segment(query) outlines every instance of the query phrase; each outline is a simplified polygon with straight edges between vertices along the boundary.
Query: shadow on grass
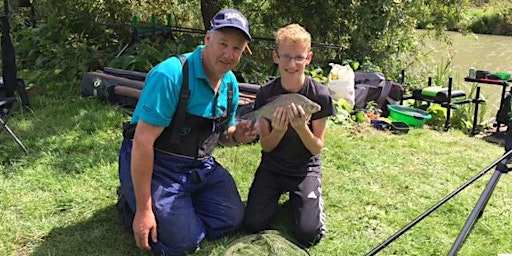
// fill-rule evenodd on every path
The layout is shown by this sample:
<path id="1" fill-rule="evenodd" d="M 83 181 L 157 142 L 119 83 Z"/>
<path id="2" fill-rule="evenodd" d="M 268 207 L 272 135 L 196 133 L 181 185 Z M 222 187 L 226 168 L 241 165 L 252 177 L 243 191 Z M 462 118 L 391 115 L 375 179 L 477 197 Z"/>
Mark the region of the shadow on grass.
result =
<path id="1" fill-rule="evenodd" d="M 31 255 L 35 256 L 40 255 L 64 256 L 75 255 L 107 255 L 111 256 L 120 255 L 126 256 L 131 255 L 152 255 L 138 249 L 133 242 L 132 236 L 120 225 L 117 211 L 114 204 L 112 206 L 97 210 L 92 217 L 82 222 L 64 227 L 55 228 L 45 237 L 43 242 L 35 249 Z"/>
<path id="2" fill-rule="evenodd" d="M 45 237 L 43 242 L 37 247 L 33 251 L 30 255 L 35 256 L 45 256 L 49 255 L 56 256 L 83 255 L 113 256 L 120 255 L 126 256 L 153 255 L 150 253 L 139 250 L 134 244 L 132 235 L 125 230 L 120 224 L 115 204 L 102 209 L 97 210 L 91 218 L 76 224 L 63 227 L 59 227 L 55 228 Z M 243 236 L 249 234 L 243 233 L 237 233 L 218 240 L 204 242 L 199 250 L 193 255 L 219 255 L 225 248 L 227 244 Z M 280 231 L 286 238 L 290 239 L 291 235 L 289 232 L 289 223 L 288 219 L 289 215 L 288 207 L 286 203 L 280 205 L 276 219 L 272 228 Z"/>

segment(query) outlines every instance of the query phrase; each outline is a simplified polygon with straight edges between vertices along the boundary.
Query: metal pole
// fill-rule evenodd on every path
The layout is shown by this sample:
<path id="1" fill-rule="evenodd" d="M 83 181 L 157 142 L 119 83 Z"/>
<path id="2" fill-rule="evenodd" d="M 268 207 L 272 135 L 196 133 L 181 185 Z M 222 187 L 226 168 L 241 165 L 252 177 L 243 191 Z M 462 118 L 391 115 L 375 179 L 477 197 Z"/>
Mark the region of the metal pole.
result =
<path id="1" fill-rule="evenodd" d="M 12 131 L 7 125 L 3 119 L 1 117 L 0 119 L 0 123 L 3 127 L 3 129 L 5 129 L 15 141 L 26 153 L 29 153 L 28 149 L 24 146 L 24 145 Z"/>

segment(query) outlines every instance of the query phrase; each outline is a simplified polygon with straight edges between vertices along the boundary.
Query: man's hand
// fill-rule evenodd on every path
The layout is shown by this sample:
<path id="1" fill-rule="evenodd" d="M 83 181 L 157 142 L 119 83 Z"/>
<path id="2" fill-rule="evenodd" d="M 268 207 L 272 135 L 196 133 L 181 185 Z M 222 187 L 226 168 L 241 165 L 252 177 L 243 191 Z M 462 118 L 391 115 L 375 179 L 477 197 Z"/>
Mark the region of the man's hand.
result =
<path id="1" fill-rule="evenodd" d="M 135 241 L 138 248 L 149 251 L 151 248 L 148 241 L 149 235 L 150 233 L 153 243 L 157 243 L 157 226 L 155 218 L 153 211 L 138 211 L 136 212 L 132 226 L 134 234 Z"/>
<path id="2" fill-rule="evenodd" d="M 287 114 L 290 120 L 291 125 L 295 130 L 299 129 L 306 128 L 309 121 L 311 117 L 311 115 L 307 115 L 302 107 L 302 106 L 292 103 L 288 106 L 287 110 Z"/>
<path id="3" fill-rule="evenodd" d="M 259 126 L 258 122 L 253 123 L 252 121 L 248 120 L 241 120 L 237 122 L 235 131 L 232 135 L 234 139 L 237 143 L 249 143 L 253 141 L 257 138 Z"/>

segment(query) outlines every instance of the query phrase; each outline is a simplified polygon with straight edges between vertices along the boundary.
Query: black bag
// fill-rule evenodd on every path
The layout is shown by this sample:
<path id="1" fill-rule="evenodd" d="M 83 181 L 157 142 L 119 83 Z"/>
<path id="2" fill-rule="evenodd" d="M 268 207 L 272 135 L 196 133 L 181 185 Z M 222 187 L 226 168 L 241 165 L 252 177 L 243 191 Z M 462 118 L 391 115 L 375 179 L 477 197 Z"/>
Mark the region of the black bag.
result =
<path id="1" fill-rule="evenodd" d="M 378 72 L 369 72 L 355 71 L 355 104 L 354 109 L 365 109 L 370 101 L 374 101 L 376 104 L 375 108 L 381 110 L 381 116 L 388 116 L 389 112 L 387 108 L 387 104 L 396 104 L 402 100 L 404 93 L 404 87 L 400 84 L 387 80 L 383 74 Z"/>
<path id="2" fill-rule="evenodd" d="M 109 69 L 110 73 L 99 71 L 87 72 L 84 77 L 81 84 L 81 95 L 87 97 L 96 97 L 103 101 L 106 101 L 126 111 L 127 113 L 132 114 L 138 101 L 138 99 L 142 91 L 144 85 L 144 81 L 132 79 L 122 76 L 116 76 L 118 73 L 112 73 L 112 69 Z M 125 71 L 129 74 L 134 73 L 133 71 Z"/>

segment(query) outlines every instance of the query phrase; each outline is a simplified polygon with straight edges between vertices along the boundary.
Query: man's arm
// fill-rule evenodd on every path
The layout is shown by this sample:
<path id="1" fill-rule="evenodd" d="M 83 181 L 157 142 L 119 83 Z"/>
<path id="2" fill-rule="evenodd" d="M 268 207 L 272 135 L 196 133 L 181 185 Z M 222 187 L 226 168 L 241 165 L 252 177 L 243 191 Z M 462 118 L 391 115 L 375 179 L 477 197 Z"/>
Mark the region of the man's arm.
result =
<path id="1" fill-rule="evenodd" d="M 133 141 L 131 160 L 131 172 L 136 201 L 136 212 L 133 224 L 134 238 L 138 247 L 145 250 L 150 250 L 148 239 L 150 233 L 154 242 L 157 242 L 157 236 L 156 221 L 152 209 L 151 186 L 151 180 L 153 168 L 154 152 L 153 146 L 156 139 L 163 130 L 163 127 L 159 127 L 151 125 L 141 120 L 137 124 Z"/>

